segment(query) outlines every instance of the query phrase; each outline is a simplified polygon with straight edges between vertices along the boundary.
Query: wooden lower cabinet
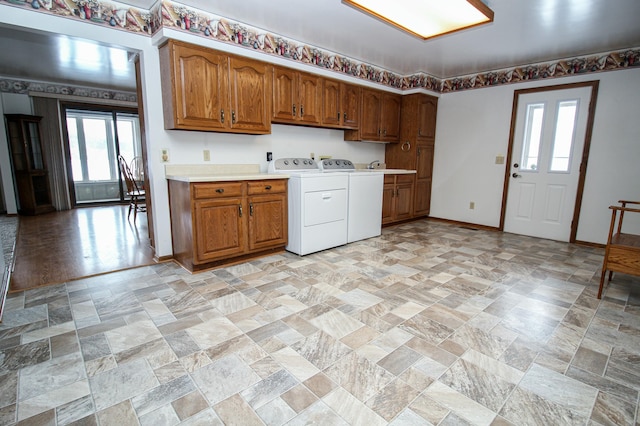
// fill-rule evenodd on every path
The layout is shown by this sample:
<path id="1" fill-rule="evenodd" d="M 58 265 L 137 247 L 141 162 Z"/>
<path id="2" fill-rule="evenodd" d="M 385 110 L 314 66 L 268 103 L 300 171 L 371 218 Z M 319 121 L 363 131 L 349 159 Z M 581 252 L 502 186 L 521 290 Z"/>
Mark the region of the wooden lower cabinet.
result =
<path id="1" fill-rule="evenodd" d="M 172 236 L 174 257 L 179 263 L 192 272 L 257 256 L 267 252 L 283 250 L 287 243 L 287 179 L 267 180 L 223 182 L 205 182 L 191 183 L 169 180 Z"/>
<path id="2" fill-rule="evenodd" d="M 413 207 L 414 185 L 414 174 L 387 174 L 385 177 L 383 191 L 383 201 L 382 224 L 388 224 L 409 219 L 412 217 Z"/>

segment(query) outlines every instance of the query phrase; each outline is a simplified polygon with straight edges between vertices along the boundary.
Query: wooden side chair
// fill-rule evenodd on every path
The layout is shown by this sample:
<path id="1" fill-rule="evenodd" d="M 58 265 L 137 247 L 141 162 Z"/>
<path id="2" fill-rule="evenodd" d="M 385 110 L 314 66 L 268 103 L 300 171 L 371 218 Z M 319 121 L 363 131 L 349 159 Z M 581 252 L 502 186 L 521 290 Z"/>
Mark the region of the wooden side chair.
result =
<path id="1" fill-rule="evenodd" d="M 620 205 L 608 207 L 612 210 L 612 215 L 608 239 L 606 246 L 598 295 L 599 300 L 601 298 L 603 290 L 606 272 L 609 271 L 608 283 L 612 278 L 613 272 L 618 272 L 631 275 L 640 276 L 640 235 L 625 233 L 623 227 L 623 220 L 626 214 L 640 213 L 640 208 L 636 208 L 628 207 L 628 205 L 640 206 L 640 201 L 619 200 Z"/>
<path id="2" fill-rule="evenodd" d="M 126 185 L 127 190 L 126 195 L 129 199 L 129 204 L 128 219 L 132 211 L 134 212 L 134 223 L 137 216 L 137 212 L 146 212 L 145 195 L 146 195 L 144 189 L 140 189 L 133 175 L 133 174 L 126 161 L 120 154 L 118 158 L 120 169 Z"/>

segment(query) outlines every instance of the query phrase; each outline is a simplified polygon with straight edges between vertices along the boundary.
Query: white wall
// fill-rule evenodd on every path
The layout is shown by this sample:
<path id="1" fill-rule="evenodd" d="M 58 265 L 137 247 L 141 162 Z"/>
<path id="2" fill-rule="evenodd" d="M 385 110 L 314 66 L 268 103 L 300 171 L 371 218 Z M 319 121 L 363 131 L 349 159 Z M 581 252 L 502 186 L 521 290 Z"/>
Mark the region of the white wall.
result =
<path id="1" fill-rule="evenodd" d="M 589 75 L 471 90 L 442 95 L 439 100 L 435 152 L 431 215 L 435 217 L 495 227 L 499 226 L 505 166 L 495 164 L 496 155 L 507 155 L 512 105 L 515 90 L 584 81 L 599 80 L 600 84 L 582 207 L 576 240 L 605 244 L 610 218 L 609 205 L 614 204 L 620 199 L 640 200 L 640 102 L 640 69 L 630 69 Z M 469 209 L 469 201 L 475 201 L 475 210 Z"/>

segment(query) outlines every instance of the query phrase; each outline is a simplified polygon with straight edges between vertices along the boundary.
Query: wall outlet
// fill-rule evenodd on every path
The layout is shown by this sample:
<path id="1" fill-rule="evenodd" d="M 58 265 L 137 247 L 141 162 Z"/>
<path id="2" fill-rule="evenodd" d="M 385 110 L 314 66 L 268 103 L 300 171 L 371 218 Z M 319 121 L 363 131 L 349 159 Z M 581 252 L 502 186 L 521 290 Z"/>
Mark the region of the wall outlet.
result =
<path id="1" fill-rule="evenodd" d="M 161 161 L 164 162 L 169 162 L 169 150 L 167 149 L 162 149 L 161 152 Z"/>
<path id="2" fill-rule="evenodd" d="M 210 161 L 211 159 L 210 154 L 210 150 L 203 150 L 203 157 L 204 161 Z"/>
<path id="3" fill-rule="evenodd" d="M 273 157 L 272 152 L 267 152 L 266 154 L 266 158 L 268 162 L 273 160 Z"/>
<path id="4" fill-rule="evenodd" d="M 471 201 L 469 204 L 469 209 L 475 209 L 475 202 Z"/>

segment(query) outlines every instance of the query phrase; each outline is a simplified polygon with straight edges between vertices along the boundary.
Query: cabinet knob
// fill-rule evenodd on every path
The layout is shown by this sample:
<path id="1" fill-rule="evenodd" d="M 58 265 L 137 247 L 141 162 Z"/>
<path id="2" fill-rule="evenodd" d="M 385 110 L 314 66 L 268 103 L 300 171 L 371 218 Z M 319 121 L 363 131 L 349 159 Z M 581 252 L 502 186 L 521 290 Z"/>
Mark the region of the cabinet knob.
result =
<path id="1" fill-rule="evenodd" d="M 272 188 L 272 186 L 271 185 L 267 185 L 266 187 L 265 185 L 265 190 L 271 190 Z"/>
<path id="2" fill-rule="evenodd" d="M 217 191 L 216 192 L 221 194 L 224 193 L 224 189 L 223 188 L 219 188 L 215 190 Z"/>

